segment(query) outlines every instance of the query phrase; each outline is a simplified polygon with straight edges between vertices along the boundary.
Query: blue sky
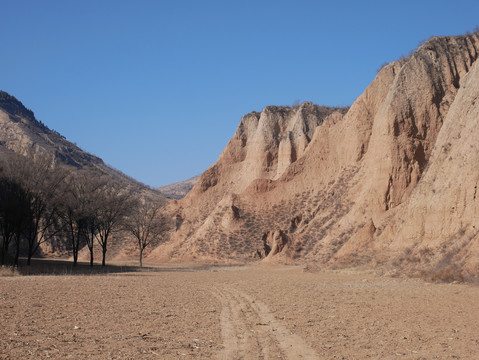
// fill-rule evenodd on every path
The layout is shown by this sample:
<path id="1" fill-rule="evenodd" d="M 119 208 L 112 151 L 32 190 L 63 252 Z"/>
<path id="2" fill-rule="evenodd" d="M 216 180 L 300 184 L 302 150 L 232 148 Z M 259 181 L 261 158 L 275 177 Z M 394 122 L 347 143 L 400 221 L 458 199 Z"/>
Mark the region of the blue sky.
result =
<path id="1" fill-rule="evenodd" d="M 37 118 L 86 150 L 103 158 L 106 163 L 147 184 L 155 187 L 186 179 L 200 173 L 214 163 L 236 128 L 243 115 L 254 110 L 258 111 L 268 105 L 290 105 L 297 99 L 325 105 L 350 105 L 375 77 L 377 68 L 384 62 L 394 60 L 414 49 L 420 40 L 436 35 L 455 35 L 464 33 L 479 24 L 479 2 L 458 0 L 374 1 L 226 1 L 70 0 L 0 0 L 0 88 L 15 96 L 36 114 Z"/>

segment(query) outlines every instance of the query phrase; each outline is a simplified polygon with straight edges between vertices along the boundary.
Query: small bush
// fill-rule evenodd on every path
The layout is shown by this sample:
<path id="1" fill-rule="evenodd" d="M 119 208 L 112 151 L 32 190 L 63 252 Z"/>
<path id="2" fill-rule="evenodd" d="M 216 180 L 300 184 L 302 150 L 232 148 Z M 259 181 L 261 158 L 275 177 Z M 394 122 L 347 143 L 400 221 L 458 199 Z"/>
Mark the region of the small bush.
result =
<path id="1" fill-rule="evenodd" d="M 457 282 L 464 282 L 465 280 L 464 276 L 460 268 L 455 264 L 448 264 L 448 265 L 437 267 L 426 274 L 429 279 L 434 282 L 442 282 L 446 283 Z"/>

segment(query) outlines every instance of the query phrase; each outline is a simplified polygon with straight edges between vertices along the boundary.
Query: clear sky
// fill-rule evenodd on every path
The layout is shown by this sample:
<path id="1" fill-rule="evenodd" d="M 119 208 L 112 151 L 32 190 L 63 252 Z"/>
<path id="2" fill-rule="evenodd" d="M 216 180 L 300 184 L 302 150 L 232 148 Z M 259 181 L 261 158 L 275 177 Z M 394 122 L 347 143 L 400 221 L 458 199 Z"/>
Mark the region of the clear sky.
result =
<path id="1" fill-rule="evenodd" d="M 398 58 L 416 47 L 419 41 L 434 35 L 456 35 L 470 31 L 479 24 L 479 1 L 456 0 L 348 1 L 280 1 L 243 1 L 81 0 L 0 0 L 0 89 L 9 92 L 34 111 L 38 119 L 84 149 L 104 159 L 106 163 L 147 184 L 155 187 L 186 179 L 200 173 L 213 164 L 235 131 L 242 115 L 254 110 L 259 111 L 267 105 L 290 105 L 296 100 L 313 102 L 324 105 L 351 105 L 374 78 L 381 64 Z"/>

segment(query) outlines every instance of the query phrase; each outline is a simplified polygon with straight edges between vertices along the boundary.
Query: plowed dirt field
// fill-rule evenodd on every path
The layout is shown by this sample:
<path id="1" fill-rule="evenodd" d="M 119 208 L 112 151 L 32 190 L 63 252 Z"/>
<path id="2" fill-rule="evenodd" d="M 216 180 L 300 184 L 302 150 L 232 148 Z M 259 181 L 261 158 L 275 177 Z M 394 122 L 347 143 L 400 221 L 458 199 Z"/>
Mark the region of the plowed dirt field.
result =
<path id="1" fill-rule="evenodd" d="M 432 284 L 417 280 L 395 279 L 362 272 L 305 272 L 302 267 L 270 266 L 225 267 L 161 267 L 139 272 L 115 272 L 95 274 L 37 275 L 0 276 L 0 359 L 238 359 L 477 359 L 479 352 L 479 286 L 458 284 Z"/>

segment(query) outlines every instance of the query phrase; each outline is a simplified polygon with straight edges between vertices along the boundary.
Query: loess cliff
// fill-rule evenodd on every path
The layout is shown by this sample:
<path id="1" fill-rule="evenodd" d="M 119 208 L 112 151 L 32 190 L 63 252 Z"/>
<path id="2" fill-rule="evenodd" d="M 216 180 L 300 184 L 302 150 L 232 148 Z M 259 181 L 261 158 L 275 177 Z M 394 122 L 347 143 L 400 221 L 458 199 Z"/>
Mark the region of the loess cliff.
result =
<path id="1" fill-rule="evenodd" d="M 433 38 L 417 49 L 413 55 L 382 67 L 376 78 L 349 109 L 321 107 L 308 102 L 296 107 L 267 107 L 261 112 L 253 112 L 243 117 L 236 132 L 216 162 L 198 180 L 186 198 L 169 202 L 168 211 L 176 220 L 176 227 L 165 243 L 151 252 L 150 260 L 168 259 L 181 260 L 191 259 L 216 261 L 257 260 L 277 262 L 308 261 L 331 267 L 364 265 L 389 268 L 415 274 L 460 278 L 479 275 L 479 254 L 477 209 L 479 198 L 477 187 L 479 176 L 477 139 L 479 135 L 479 67 L 478 62 L 479 34 Z"/>

